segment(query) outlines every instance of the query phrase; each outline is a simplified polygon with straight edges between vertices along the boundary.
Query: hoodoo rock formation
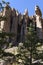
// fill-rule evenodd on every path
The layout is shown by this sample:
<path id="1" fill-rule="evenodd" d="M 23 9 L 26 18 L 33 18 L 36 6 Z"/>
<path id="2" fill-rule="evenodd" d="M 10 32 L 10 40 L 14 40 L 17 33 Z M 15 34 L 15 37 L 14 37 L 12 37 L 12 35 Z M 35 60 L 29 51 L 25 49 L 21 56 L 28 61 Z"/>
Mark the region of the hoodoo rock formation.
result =
<path id="1" fill-rule="evenodd" d="M 1 17 L 5 16 L 6 18 L 6 20 L 4 20 L 0 21 L 0 31 L 8 33 L 14 33 L 16 35 L 10 38 L 9 37 L 9 41 L 15 44 L 16 43 L 24 42 L 25 41 L 25 37 L 28 31 L 27 28 L 29 26 L 30 22 L 33 22 L 33 25 L 35 25 L 35 31 L 37 31 L 37 36 L 38 34 L 39 39 L 43 39 L 43 22 L 42 13 L 39 7 L 40 6 L 35 6 L 35 15 L 31 16 L 28 15 L 28 10 L 26 9 L 24 13 L 24 14 L 19 13 L 18 11 L 13 8 L 12 8 L 8 5 L 7 4 L 4 8 L 4 9 L 1 13 L 0 11 L 0 16 L 3 16 Z"/>

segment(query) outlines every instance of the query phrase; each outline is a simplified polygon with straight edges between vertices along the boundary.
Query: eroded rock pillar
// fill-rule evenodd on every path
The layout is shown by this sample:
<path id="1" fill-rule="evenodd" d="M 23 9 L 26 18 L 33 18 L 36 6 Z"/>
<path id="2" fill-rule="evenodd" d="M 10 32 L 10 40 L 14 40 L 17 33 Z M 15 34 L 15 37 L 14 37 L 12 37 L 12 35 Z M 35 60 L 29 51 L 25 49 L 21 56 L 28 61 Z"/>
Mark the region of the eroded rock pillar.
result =
<path id="1" fill-rule="evenodd" d="M 41 21 L 42 17 L 42 14 L 40 9 L 38 5 L 37 7 L 36 5 L 35 10 L 36 21 L 37 33 L 37 37 L 38 35 L 39 39 L 43 39 L 42 32 L 42 19 Z"/>

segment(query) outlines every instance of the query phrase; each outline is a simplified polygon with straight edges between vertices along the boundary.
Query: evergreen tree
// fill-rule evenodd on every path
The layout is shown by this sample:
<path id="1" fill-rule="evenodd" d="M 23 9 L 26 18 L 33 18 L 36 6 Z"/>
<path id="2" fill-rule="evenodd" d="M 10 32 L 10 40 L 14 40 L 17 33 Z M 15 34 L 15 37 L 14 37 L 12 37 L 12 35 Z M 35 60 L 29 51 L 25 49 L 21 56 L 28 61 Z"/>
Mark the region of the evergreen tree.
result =
<path id="1" fill-rule="evenodd" d="M 17 55 L 16 56 L 17 59 L 15 60 L 17 60 L 19 64 L 25 65 L 29 65 L 38 64 L 40 60 L 41 58 L 42 60 L 43 56 L 41 53 L 40 55 L 40 50 L 39 52 L 37 48 L 41 46 L 41 43 L 37 35 L 37 31 L 35 31 L 35 28 L 33 24 L 32 23 L 34 22 L 30 23 L 30 25 L 31 26 L 27 27 L 28 31 L 26 38 L 26 39 L 25 43 L 20 43 L 18 47 L 19 49 L 19 54 Z M 38 59 L 39 61 L 37 61 Z M 35 62 L 34 63 L 34 61 L 35 61 Z"/>

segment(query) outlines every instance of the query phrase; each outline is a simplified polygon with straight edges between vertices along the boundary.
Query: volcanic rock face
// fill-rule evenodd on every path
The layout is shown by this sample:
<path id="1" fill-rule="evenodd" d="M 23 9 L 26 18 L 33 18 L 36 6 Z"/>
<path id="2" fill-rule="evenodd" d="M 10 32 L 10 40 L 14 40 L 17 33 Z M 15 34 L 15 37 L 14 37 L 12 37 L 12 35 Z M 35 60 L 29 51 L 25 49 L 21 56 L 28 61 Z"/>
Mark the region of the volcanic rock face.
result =
<path id="1" fill-rule="evenodd" d="M 12 43 L 19 42 L 24 42 L 25 40 L 25 36 L 27 33 L 27 26 L 29 26 L 30 20 L 33 21 L 33 25 L 34 24 L 36 28 L 37 34 L 39 38 L 39 39 L 43 39 L 42 34 L 43 36 L 43 25 L 42 20 L 43 22 L 42 15 L 41 11 L 38 5 L 37 7 L 36 5 L 35 10 L 35 15 L 33 17 L 31 16 L 32 17 L 28 16 L 28 10 L 26 9 L 23 15 L 13 8 L 13 9 L 8 5 L 6 5 L 3 11 L 3 12 L 0 13 L 0 16 L 3 16 L 1 17 L 5 16 L 6 18 L 6 20 L 4 20 L 0 21 L 0 31 L 2 31 L 8 33 L 14 33 L 16 35 L 14 36 L 9 39 L 11 43 L 12 41 Z M 37 24 L 35 24 L 35 23 L 36 23 Z"/>

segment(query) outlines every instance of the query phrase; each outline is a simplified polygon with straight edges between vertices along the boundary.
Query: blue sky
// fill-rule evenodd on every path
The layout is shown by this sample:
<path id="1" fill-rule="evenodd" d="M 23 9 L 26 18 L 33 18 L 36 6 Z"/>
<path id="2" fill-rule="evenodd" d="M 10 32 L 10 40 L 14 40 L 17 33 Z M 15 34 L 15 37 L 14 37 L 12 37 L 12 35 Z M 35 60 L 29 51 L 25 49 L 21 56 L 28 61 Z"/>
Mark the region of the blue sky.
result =
<path id="1" fill-rule="evenodd" d="M 35 4 L 36 5 L 38 5 L 43 13 L 43 0 L 4 0 L 10 2 L 10 6 L 14 8 L 20 12 L 23 13 L 26 8 L 28 8 L 29 15 L 33 15 L 34 13 Z"/>

